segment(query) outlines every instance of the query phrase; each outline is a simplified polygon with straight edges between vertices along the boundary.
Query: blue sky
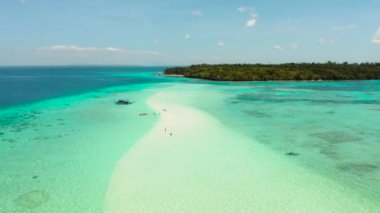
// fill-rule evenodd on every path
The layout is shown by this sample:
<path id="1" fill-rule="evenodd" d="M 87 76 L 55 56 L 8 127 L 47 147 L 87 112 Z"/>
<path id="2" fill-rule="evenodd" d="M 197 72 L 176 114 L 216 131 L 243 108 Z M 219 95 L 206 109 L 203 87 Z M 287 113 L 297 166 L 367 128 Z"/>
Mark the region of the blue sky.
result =
<path id="1" fill-rule="evenodd" d="M 148 0 L 27 0 L 0 0 L 0 65 L 73 65 L 77 64 L 130 65 L 183 65 L 197 63 L 264 63 L 341 61 L 358 62 L 380 62 L 380 0 L 258 0 L 254 1 L 242 0 L 162 0 L 158 1 Z"/>

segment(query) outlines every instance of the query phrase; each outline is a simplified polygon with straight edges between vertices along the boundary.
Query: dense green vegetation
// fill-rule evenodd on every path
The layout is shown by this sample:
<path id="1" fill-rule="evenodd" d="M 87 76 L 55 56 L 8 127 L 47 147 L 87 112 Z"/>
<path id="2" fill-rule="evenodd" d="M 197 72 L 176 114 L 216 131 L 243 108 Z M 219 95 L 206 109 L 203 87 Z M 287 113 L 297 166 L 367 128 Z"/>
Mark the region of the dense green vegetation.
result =
<path id="1" fill-rule="evenodd" d="M 329 62 L 327 63 L 307 63 L 269 64 L 232 64 L 210 65 L 205 64 L 188 66 L 189 67 L 179 67 L 167 68 L 164 73 L 167 75 L 182 75 L 186 77 L 223 81 L 261 81 L 284 80 L 363 80 L 380 79 L 380 63 L 365 63 L 359 64 L 337 63 Z"/>

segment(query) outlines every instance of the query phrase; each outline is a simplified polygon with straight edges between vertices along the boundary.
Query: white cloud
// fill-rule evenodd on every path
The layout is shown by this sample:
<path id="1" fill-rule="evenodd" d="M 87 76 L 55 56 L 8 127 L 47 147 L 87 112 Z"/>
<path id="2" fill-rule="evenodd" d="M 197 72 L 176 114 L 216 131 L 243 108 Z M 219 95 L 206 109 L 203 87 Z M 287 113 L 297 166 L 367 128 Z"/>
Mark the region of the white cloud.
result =
<path id="1" fill-rule="evenodd" d="M 103 16 L 117 18 L 126 18 L 135 19 L 140 17 L 142 15 L 137 12 L 128 12 L 117 10 L 103 10 L 99 11 L 99 14 Z"/>
<path id="2" fill-rule="evenodd" d="M 163 54 L 159 52 L 153 51 L 138 51 L 122 49 L 123 48 L 108 47 L 102 48 L 104 47 L 84 47 L 73 45 L 53 45 L 55 46 L 44 47 L 40 47 L 36 49 L 41 51 L 60 52 L 71 52 L 92 53 L 117 53 L 130 54 L 147 55 L 162 56 Z"/>
<path id="3" fill-rule="evenodd" d="M 326 40 L 322 38 L 320 38 L 319 40 L 318 38 L 318 43 L 323 44 L 321 45 L 326 44 Z"/>
<path id="4" fill-rule="evenodd" d="M 294 51 L 295 50 L 299 49 L 299 45 L 297 44 L 292 44 L 291 47 Z"/>
<path id="5" fill-rule="evenodd" d="M 81 47 L 74 45 L 56 45 L 52 46 L 46 47 L 37 48 L 41 50 L 58 51 L 76 51 L 80 52 L 89 51 L 100 51 L 100 48 L 94 47 Z"/>
<path id="6" fill-rule="evenodd" d="M 338 32 L 343 31 L 351 30 L 356 28 L 357 26 L 353 24 L 348 25 L 334 26 L 330 29 L 332 29 L 334 31 Z"/>
<path id="7" fill-rule="evenodd" d="M 246 12 L 248 8 L 244 7 L 239 7 L 237 10 L 241 13 L 245 13 Z"/>
<path id="8" fill-rule="evenodd" d="M 125 50 L 122 52 L 132 55 L 148 55 L 162 57 L 162 56 L 166 56 L 166 54 L 156 51 L 144 50 Z"/>
<path id="9" fill-rule="evenodd" d="M 374 38 L 372 40 L 373 43 L 380 44 L 380 26 L 379 28 L 375 34 Z"/>
<path id="10" fill-rule="evenodd" d="M 283 50 L 283 47 L 279 45 L 275 45 L 272 47 L 276 50 L 281 51 Z"/>
<path id="11" fill-rule="evenodd" d="M 249 20 L 246 22 L 246 27 L 249 28 L 253 28 L 256 24 L 257 21 L 256 18 L 253 18 Z"/>
<path id="12" fill-rule="evenodd" d="M 191 11 L 191 14 L 194 16 L 200 17 L 203 16 L 203 12 L 199 10 L 193 10 L 195 11 Z"/>
<path id="13" fill-rule="evenodd" d="M 240 7 L 236 10 L 239 10 L 237 11 L 244 14 L 245 13 L 249 13 L 250 17 L 246 22 L 245 26 L 248 28 L 254 28 L 256 26 L 257 20 L 258 15 L 253 8 L 247 7 Z"/>
<path id="14" fill-rule="evenodd" d="M 221 47 L 225 46 L 225 45 L 224 41 L 220 41 L 216 44 Z"/>
<path id="15" fill-rule="evenodd" d="M 27 0 L 20 0 L 20 2 L 19 0 L 20 4 L 25 5 L 27 2 Z"/>
<path id="16" fill-rule="evenodd" d="M 336 42 L 336 41 L 332 39 L 328 40 L 324 39 L 325 38 L 321 38 L 317 40 L 318 43 L 322 45 L 329 44 L 335 44 Z"/>
<path id="17" fill-rule="evenodd" d="M 104 49 L 107 51 L 112 52 L 125 52 L 126 50 L 120 48 L 108 47 Z"/>
<path id="18" fill-rule="evenodd" d="M 191 37 L 191 35 L 187 34 L 186 36 L 185 34 L 185 39 L 190 39 Z"/>

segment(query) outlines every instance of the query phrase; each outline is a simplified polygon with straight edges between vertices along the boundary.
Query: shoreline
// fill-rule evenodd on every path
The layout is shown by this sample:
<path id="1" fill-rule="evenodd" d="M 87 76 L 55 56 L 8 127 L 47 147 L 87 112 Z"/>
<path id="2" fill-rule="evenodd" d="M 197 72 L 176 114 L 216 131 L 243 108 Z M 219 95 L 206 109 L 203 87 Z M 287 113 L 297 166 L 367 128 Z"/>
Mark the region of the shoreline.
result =
<path id="1" fill-rule="evenodd" d="M 224 81 L 260 81 L 283 80 L 335 80 L 367 80 L 380 79 L 380 63 L 373 63 L 349 64 L 346 62 L 341 64 L 330 61 L 326 63 L 295 63 L 273 64 L 200 64 L 187 66 L 173 67 L 166 68 L 164 72 L 166 74 L 184 75 L 188 77 Z"/>
<path id="2" fill-rule="evenodd" d="M 281 83 L 294 82 L 308 82 L 306 83 L 313 82 L 317 83 L 330 82 L 355 82 L 374 81 L 380 81 L 380 79 L 375 79 L 355 80 L 321 80 L 323 79 L 317 80 L 260 80 L 224 80 L 212 79 L 200 78 L 192 77 L 188 77 L 184 75 L 164 74 L 160 75 L 162 76 L 169 77 L 176 77 L 180 78 L 180 77 L 189 79 L 193 79 L 206 81 L 215 82 L 237 83 L 247 83 L 251 82 L 253 83 L 262 82 L 266 82 L 270 83 L 275 82 Z"/>
<path id="3" fill-rule="evenodd" d="M 157 93 L 147 101 L 149 106 L 162 115 L 154 128 L 144 135 L 124 156 L 117 165 L 110 181 L 109 188 L 106 195 L 105 212 L 166 212 L 170 211 L 181 212 L 195 212 L 208 209 L 212 212 L 248 211 L 269 212 L 294 212 L 302 210 L 309 212 L 349 211 L 356 212 L 372 212 L 375 208 L 372 203 L 353 193 L 350 189 L 344 188 L 327 179 L 295 165 L 282 156 L 277 155 L 262 145 L 243 136 L 226 127 L 213 117 L 206 113 L 187 105 L 178 104 L 173 98 L 177 93 L 169 91 L 165 91 Z"/>
<path id="4" fill-rule="evenodd" d="M 174 74 L 163 74 L 165 73 L 161 74 L 160 75 L 168 77 L 186 77 L 184 75 Z"/>

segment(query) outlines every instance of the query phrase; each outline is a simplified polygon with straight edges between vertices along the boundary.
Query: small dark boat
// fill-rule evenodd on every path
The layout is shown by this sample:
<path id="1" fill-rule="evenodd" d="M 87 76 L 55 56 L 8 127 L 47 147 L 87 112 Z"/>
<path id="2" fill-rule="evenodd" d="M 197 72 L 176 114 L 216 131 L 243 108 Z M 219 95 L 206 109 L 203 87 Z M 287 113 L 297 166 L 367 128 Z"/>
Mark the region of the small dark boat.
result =
<path id="1" fill-rule="evenodd" d="M 129 105 L 133 103 L 132 101 L 126 100 L 117 100 L 119 101 L 115 102 L 116 104 L 121 105 Z"/>

